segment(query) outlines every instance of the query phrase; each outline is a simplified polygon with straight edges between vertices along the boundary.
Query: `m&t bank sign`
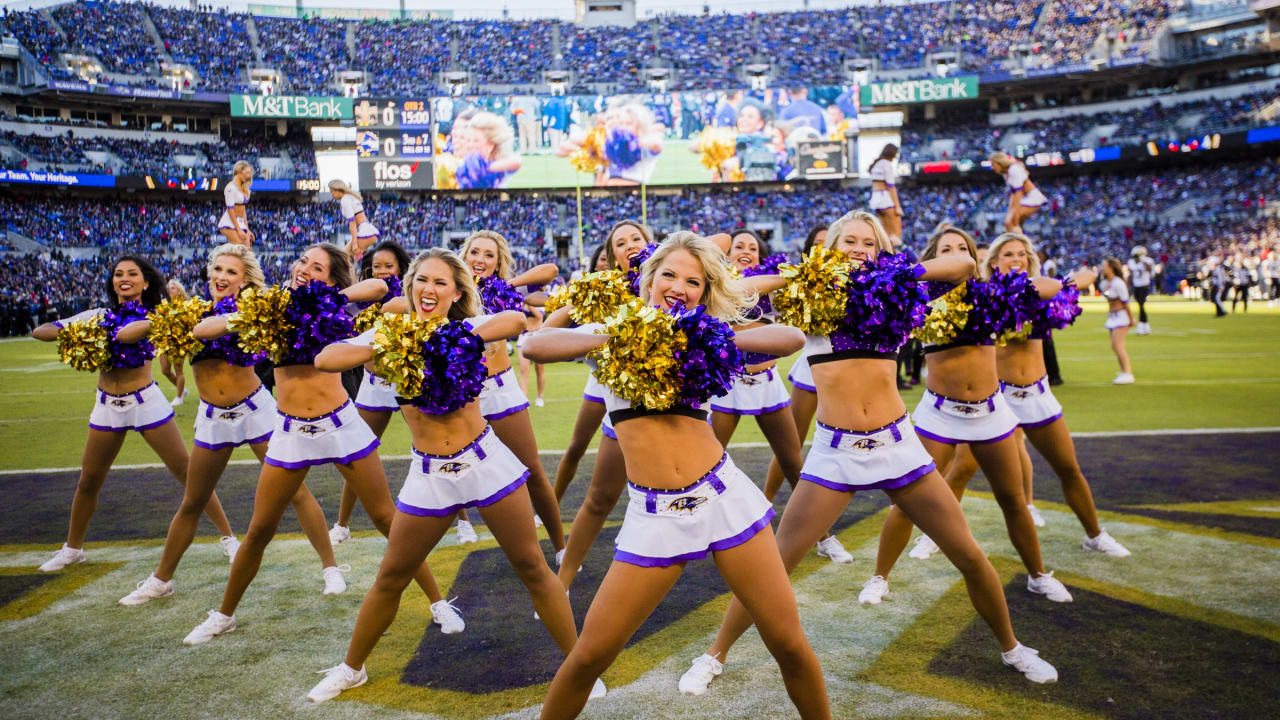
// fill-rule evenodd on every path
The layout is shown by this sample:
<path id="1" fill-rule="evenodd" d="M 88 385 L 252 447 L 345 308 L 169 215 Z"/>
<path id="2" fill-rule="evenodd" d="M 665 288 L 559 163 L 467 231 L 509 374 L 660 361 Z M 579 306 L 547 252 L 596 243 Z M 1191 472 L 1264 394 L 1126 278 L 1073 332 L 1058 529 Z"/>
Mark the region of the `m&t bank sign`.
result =
<path id="1" fill-rule="evenodd" d="M 979 90 L 979 80 L 977 75 L 942 79 L 928 79 L 894 82 L 885 82 L 862 86 L 860 90 L 860 102 L 864 105 L 888 105 L 977 99 Z"/>
<path id="2" fill-rule="evenodd" d="M 308 119 L 336 120 L 353 118 L 353 102 L 351 98 L 261 95 L 244 95 L 234 94 L 229 96 L 232 117 Z"/>

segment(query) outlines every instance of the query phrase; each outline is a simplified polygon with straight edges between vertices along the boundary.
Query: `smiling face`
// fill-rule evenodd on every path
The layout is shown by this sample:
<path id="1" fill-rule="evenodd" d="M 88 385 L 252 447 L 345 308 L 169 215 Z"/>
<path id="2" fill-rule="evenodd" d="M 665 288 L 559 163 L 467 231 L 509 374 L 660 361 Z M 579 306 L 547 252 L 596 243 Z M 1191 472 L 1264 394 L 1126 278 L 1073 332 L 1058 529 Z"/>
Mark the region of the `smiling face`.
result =
<path id="1" fill-rule="evenodd" d="M 638 227 L 630 225 L 623 225 L 616 229 L 611 236 L 609 241 L 611 245 L 614 257 L 619 268 L 625 271 L 630 269 L 630 259 L 643 250 L 648 242 Z"/>
<path id="2" fill-rule="evenodd" d="M 853 220 L 844 223 L 840 235 L 835 242 L 833 248 L 851 259 L 864 262 L 874 259 L 878 252 L 878 241 L 873 228 L 869 223 L 859 220 Z"/>
<path id="3" fill-rule="evenodd" d="M 954 232 L 946 232 L 938 238 L 936 252 L 936 257 L 970 256 L 970 250 L 968 242 L 964 236 Z"/>
<path id="4" fill-rule="evenodd" d="M 138 300 L 148 285 L 139 266 L 133 261 L 125 260 L 117 264 L 113 272 L 112 285 L 120 303 Z"/>
<path id="5" fill-rule="evenodd" d="M 302 287 L 313 281 L 318 280 L 323 282 L 327 285 L 333 285 L 330 275 L 331 260 L 327 253 L 319 248 L 309 248 L 292 267 L 293 277 L 293 288 Z"/>
<path id="6" fill-rule="evenodd" d="M 1026 272 L 1030 266 L 1030 254 L 1027 247 L 1023 242 L 1016 240 L 1011 240 L 1002 244 L 994 263 L 997 269 L 1006 274 L 1014 271 Z"/>
<path id="7" fill-rule="evenodd" d="M 759 264 L 760 258 L 760 249 L 756 238 L 752 235 L 743 233 L 733 237 L 731 246 L 728 254 L 730 263 L 742 269 L 753 267 Z"/>
<path id="8" fill-rule="evenodd" d="M 702 264 L 687 250 L 677 249 L 667 254 L 655 272 L 649 296 L 651 303 L 662 309 L 667 310 L 678 304 L 688 308 L 701 304 L 707 281 Z"/>
<path id="9" fill-rule="evenodd" d="M 445 262 L 437 258 L 431 258 L 419 263 L 412 279 L 411 301 L 420 319 L 431 316 L 447 317 L 450 309 L 454 303 L 461 299 L 462 293 L 458 287 L 451 267 Z"/>
<path id="10" fill-rule="evenodd" d="M 606 253 L 600 252 L 596 257 L 595 265 L 592 269 L 592 271 L 601 271 L 608 270 L 608 259 Z"/>
<path id="11" fill-rule="evenodd" d="M 403 270 L 399 267 L 399 263 L 395 253 L 389 250 L 380 250 L 374 254 L 371 263 L 371 267 L 372 277 L 379 279 L 385 279 L 389 277 L 402 275 Z"/>
<path id="12" fill-rule="evenodd" d="M 237 176 L 242 183 L 245 184 L 249 183 L 254 178 L 254 169 L 250 166 L 241 169 Z"/>
<path id="13" fill-rule="evenodd" d="M 758 133 L 764 128 L 764 120 L 762 115 L 758 108 L 753 105 L 744 105 L 739 111 L 736 120 L 736 124 L 738 131 L 745 134 Z"/>
<path id="14" fill-rule="evenodd" d="M 214 259 L 212 266 L 208 273 L 210 294 L 215 303 L 225 297 L 237 295 L 245 285 L 245 267 L 241 258 L 231 255 L 220 255 Z"/>
<path id="15" fill-rule="evenodd" d="M 499 251 L 497 243 L 491 238 L 483 237 L 477 237 L 472 239 L 463 260 L 476 277 L 487 277 L 495 273 L 499 265 Z"/>
<path id="16" fill-rule="evenodd" d="M 451 137 L 454 154 L 460 158 L 464 158 L 474 153 L 478 153 L 486 158 L 490 158 L 495 148 L 488 140 L 481 130 L 468 124 L 464 123 L 452 129 Z"/>

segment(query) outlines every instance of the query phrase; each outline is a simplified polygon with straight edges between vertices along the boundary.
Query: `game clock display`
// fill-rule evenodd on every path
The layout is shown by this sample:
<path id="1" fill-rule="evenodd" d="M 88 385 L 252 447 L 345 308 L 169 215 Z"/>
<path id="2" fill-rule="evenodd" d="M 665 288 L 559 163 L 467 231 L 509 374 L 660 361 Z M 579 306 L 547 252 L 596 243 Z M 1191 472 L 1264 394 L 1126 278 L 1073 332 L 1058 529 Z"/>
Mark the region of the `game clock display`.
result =
<path id="1" fill-rule="evenodd" d="M 424 99 L 382 99 L 365 98 L 355 101 L 354 110 L 356 124 L 356 148 L 361 189 L 373 190 L 428 189 L 432 188 L 432 140 L 430 122 L 430 102 Z"/>

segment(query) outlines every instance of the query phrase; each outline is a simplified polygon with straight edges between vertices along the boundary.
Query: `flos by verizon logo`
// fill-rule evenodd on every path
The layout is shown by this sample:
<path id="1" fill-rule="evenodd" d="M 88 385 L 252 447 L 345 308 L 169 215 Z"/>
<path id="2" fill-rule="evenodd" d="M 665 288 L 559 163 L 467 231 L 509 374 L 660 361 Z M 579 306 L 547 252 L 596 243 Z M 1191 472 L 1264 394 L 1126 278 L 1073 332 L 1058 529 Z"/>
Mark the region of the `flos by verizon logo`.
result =
<path id="1" fill-rule="evenodd" d="M 889 82 L 863 86 L 860 99 L 862 103 L 872 105 L 885 105 L 972 99 L 977 98 L 979 85 L 977 76 L 965 76 L 944 80 L 925 79 L 899 82 Z"/>
<path id="2" fill-rule="evenodd" d="M 230 97 L 231 113 L 234 117 L 288 118 L 309 119 L 349 119 L 353 117 L 353 104 L 351 98 L 335 98 L 295 96 L 233 95 Z"/>

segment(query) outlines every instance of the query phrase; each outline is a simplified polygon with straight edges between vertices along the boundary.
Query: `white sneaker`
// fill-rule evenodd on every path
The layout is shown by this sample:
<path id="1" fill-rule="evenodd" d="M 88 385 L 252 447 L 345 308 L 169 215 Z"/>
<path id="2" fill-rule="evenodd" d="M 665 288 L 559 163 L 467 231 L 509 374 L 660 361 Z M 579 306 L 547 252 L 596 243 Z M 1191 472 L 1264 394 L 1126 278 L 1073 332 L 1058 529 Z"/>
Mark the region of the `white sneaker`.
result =
<path id="1" fill-rule="evenodd" d="M 922 560 L 927 559 L 940 550 L 934 541 L 926 535 L 922 535 L 916 539 L 915 545 L 908 554 L 912 558 Z"/>
<path id="2" fill-rule="evenodd" d="M 1032 504 L 1028 504 L 1027 508 L 1036 527 L 1045 527 L 1046 523 L 1043 517 L 1037 508 Z"/>
<path id="3" fill-rule="evenodd" d="M 187 635 L 182 644 L 190 646 L 201 644 L 209 641 L 214 637 L 234 631 L 236 627 L 234 616 L 227 616 L 214 609 L 208 612 L 208 618 Z"/>
<path id="4" fill-rule="evenodd" d="M 233 563 L 235 556 L 239 549 L 241 544 L 239 540 L 233 536 L 223 536 L 218 539 L 225 556 Z"/>
<path id="5" fill-rule="evenodd" d="M 845 549 L 836 536 L 833 535 L 819 541 L 816 546 L 818 556 L 828 558 L 834 563 L 844 564 L 853 562 L 853 556 Z"/>
<path id="6" fill-rule="evenodd" d="M 339 545 L 343 542 L 351 538 L 351 532 L 348 526 L 344 526 L 336 522 L 329 532 L 331 545 L 335 547 Z"/>
<path id="7" fill-rule="evenodd" d="M 1062 603 L 1072 602 L 1073 598 L 1063 583 L 1053 577 L 1053 573 L 1049 572 L 1036 577 L 1028 575 L 1028 590 L 1033 593 L 1045 595 L 1050 601 Z"/>
<path id="8" fill-rule="evenodd" d="M 441 600 L 431 605 L 430 610 L 432 614 L 434 623 L 440 625 L 442 634 L 455 634 L 463 632 L 465 628 L 465 624 L 457 609 L 450 600 Z"/>
<path id="9" fill-rule="evenodd" d="M 700 696 L 706 693 L 712 680 L 723 672 L 723 664 L 711 655 L 704 653 L 693 661 L 691 668 L 682 675 L 679 682 L 679 692 L 684 695 L 693 696 Z"/>
<path id="10" fill-rule="evenodd" d="M 176 396 L 171 402 L 171 407 L 177 407 L 183 404 L 189 392 L 188 390 L 184 390 L 181 394 Z"/>
<path id="11" fill-rule="evenodd" d="M 535 528 L 545 527 L 541 518 L 535 512 L 534 517 L 534 524 Z"/>
<path id="12" fill-rule="evenodd" d="M 314 703 L 324 702 L 337 696 L 343 691 L 361 686 L 367 682 L 368 678 L 367 673 L 364 667 L 354 670 L 348 667 L 344 662 L 337 666 L 316 672 L 326 676 L 307 694 L 307 700 Z"/>
<path id="13" fill-rule="evenodd" d="M 325 567 L 322 572 L 324 584 L 323 595 L 334 595 L 343 593 L 347 589 L 347 585 L 343 573 L 350 572 L 351 566 L 347 564 Z"/>
<path id="14" fill-rule="evenodd" d="M 1131 555 L 1130 551 L 1119 543 L 1104 529 L 1097 536 L 1092 538 L 1086 537 L 1082 544 L 1084 549 L 1103 553 L 1110 556 L 1117 557 L 1127 557 Z"/>
<path id="15" fill-rule="evenodd" d="M 53 572 L 61 570 L 70 565 L 84 561 L 86 556 L 83 550 L 78 548 L 72 548 L 64 544 L 62 548 L 54 554 L 54 556 L 39 567 L 39 572 Z"/>
<path id="16" fill-rule="evenodd" d="M 119 600 L 119 604 L 125 606 L 135 606 L 143 604 L 150 600 L 170 596 L 175 592 L 172 581 L 164 582 L 151 575 L 146 580 L 139 582 L 135 590 Z"/>
<path id="17" fill-rule="evenodd" d="M 533 617 L 534 620 L 540 620 L 540 616 L 536 609 L 534 610 Z M 565 591 L 566 598 L 570 598 L 570 592 L 567 588 Z M 581 568 L 578 569 L 581 570 Z"/>
<path id="18" fill-rule="evenodd" d="M 545 405 L 544 399 L 542 397 L 538 397 L 534 402 L 535 407 L 544 407 Z"/>
<path id="19" fill-rule="evenodd" d="M 463 520 L 458 520 L 456 527 L 459 544 L 478 543 L 478 537 L 473 526 L 469 521 Z"/>
<path id="20" fill-rule="evenodd" d="M 1132 384 L 1136 381 L 1132 373 L 1117 373 L 1117 377 L 1113 380 L 1113 384 L 1118 385 Z"/>
<path id="21" fill-rule="evenodd" d="M 567 549 L 567 545 L 566 548 L 563 548 L 556 552 L 554 557 L 557 569 L 558 569 L 562 566 L 565 553 Z"/>
<path id="22" fill-rule="evenodd" d="M 597 678 L 590 693 L 588 700 L 598 699 L 604 697 L 607 693 L 607 688 L 601 679 Z"/>
<path id="23" fill-rule="evenodd" d="M 880 603 L 888 593 L 888 584 L 886 579 L 879 575 L 875 575 L 864 583 L 863 587 L 858 596 L 859 603 L 866 605 L 876 605 Z"/>
<path id="24" fill-rule="evenodd" d="M 1046 661 L 1040 658 L 1037 650 L 1025 646 L 1019 643 L 1010 651 L 1001 653 L 1003 663 L 1018 670 L 1030 681 L 1043 684 L 1057 682 L 1058 674 L 1055 668 Z"/>

